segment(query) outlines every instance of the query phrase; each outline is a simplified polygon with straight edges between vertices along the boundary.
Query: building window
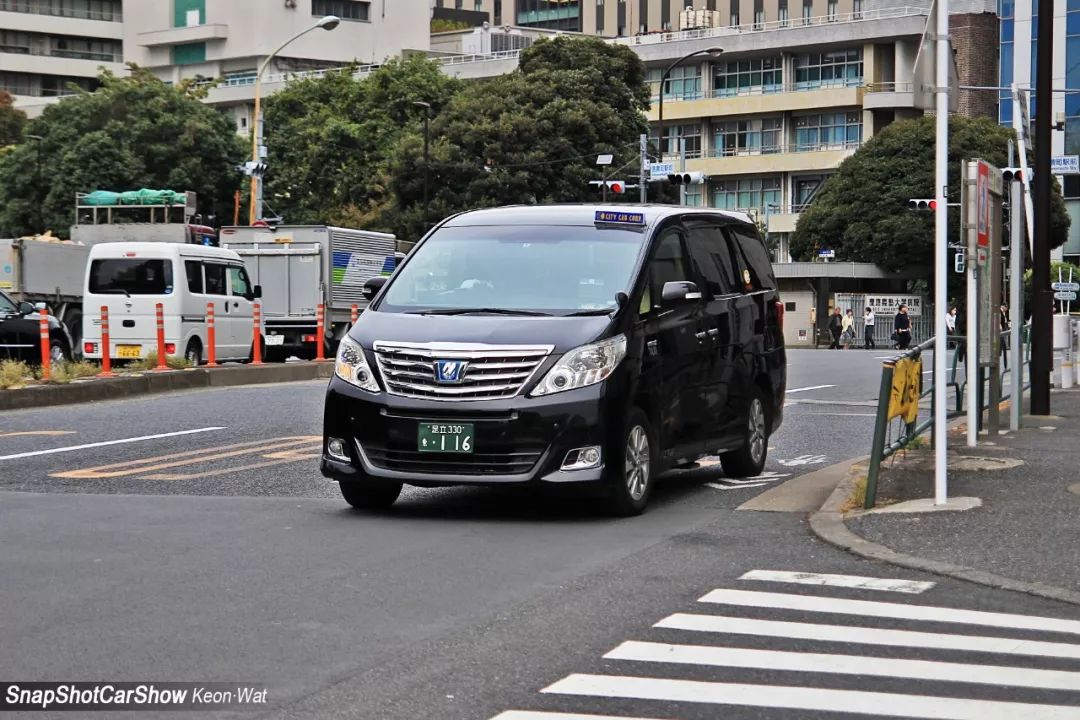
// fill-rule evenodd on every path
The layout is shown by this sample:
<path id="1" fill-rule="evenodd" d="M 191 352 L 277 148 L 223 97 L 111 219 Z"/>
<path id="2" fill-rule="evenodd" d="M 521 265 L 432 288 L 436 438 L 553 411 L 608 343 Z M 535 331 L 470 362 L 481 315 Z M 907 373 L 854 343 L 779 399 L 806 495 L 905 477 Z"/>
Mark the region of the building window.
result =
<path id="1" fill-rule="evenodd" d="M 671 20 L 671 11 L 670 0 L 661 0 L 660 8 L 661 16 L 661 30 L 668 31 L 672 29 Z"/>
<path id="2" fill-rule="evenodd" d="M 604 0 L 596 0 L 596 19 L 595 26 L 597 35 L 603 35 L 605 27 L 605 11 Z"/>
<path id="3" fill-rule="evenodd" d="M 312 15 L 320 17 L 328 15 L 335 15 L 344 20 L 370 22 L 370 3 L 364 0 L 312 0 Z M 457 7 L 461 8 L 461 0 L 457 1 Z"/>
<path id="4" fill-rule="evenodd" d="M 627 36 L 627 7 L 626 0 L 619 0 L 617 7 L 617 33 L 619 37 Z"/>
<path id="5" fill-rule="evenodd" d="M 801 213 L 808 207 L 824 180 L 824 176 L 806 176 L 793 179 L 792 188 L 792 203 L 791 212 L 796 213 Z"/>
<path id="6" fill-rule="evenodd" d="M 861 49 L 848 49 L 821 53 L 812 53 L 795 56 L 794 60 L 795 90 L 805 90 L 826 87 L 849 86 L 857 86 L 862 84 L 863 74 L 863 62 Z"/>
<path id="7" fill-rule="evenodd" d="M 0 11 L 15 12 L 111 22 L 122 22 L 121 0 L 0 0 Z"/>
<path id="8" fill-rule="evenodd" d="M 713 207 L 728 210 L 754 211 L 763 212 L 767 206 L 773 209 L 779 208 L 781 199 L 781 178 L 777 176 L 722 180 L 711 183 Z"/>
<path id="9" fill-rule="evenodd" d="M 863 0 L 853 0 L 853 14 L 855 19 L 862 19 L 863 4 Z"/>
<path id="10" fill-rule="evenodd" d="M 663 155 L 667 157 L 678 157 L 680 153 L 680 142 L 685 140 L 685 152 L 688 159 L 702 158 L 702 144 L 701 125 L 697 123 L 681 125 L 665 125 L 664 132 Z M 654 144 L 658 144 L 658 138 L 654 130 L 650 131 L 650 141 Z"/>
<path id="11" fill-rule="evenodd" d="M 494 0 L 493 13 L 493 18 L 494 24 L 498 26 L 502 24 L 502 0 Z"/>
<path id="12" fill-rule="evenodd" d="M 794 118 L 795 130 L 795 152 L 804 152 L 859 147 L 862 139 L 862 114 L 858 111 L 850 112 L 834 112 L 800 116 Z"/>
<path id="13" fill-rule="evenodd" d="M 762 30 L 764 25 L 764 15 L 763 0 L 754 0 L 754 6 L 753 29 L 756 30 Z"/>
<path id="14" fill-rule="evenodd" d="M 751 94 L 773 93 L 782 91 L 782 63 L 780 57 L 766 57 L 719 63 L 715 64 L 713 84 L 714 95 L 722 97 Z"/>
<path id="15" fill-rule="evenodd" d="M 809 25 L 811 21 L 813 7 L 812 0 L 803 0 L 802 9 L 802 25 Z"/>
<path id="16" fill-rule="evenodd" d="M 685 186 L 685 205 L 691 207 L 701 207 L 703 198 L 703 184 L 694 183 Z"/>
<path id="17" fill-rule="evenodd" d="M 787 27 L 789 24 L 789 19 L 788 0 L 779 0 L 778 13 L 778 20 L 781 27 Z"/>
<path id="18" fill-rule="evenodd" d="M 202 63 L 206 61 L 206 43 L 190 43 L 186 44 L 177 45 L 172 48 L 173 60 L 173 64 L 178 65 L 188 65 Z"/>
<path id="19" fill-rule="evenodd" d="M 761 118 L 757 119 L 723 121 L 713 125 L 713 143 L 712 156 L 719 157 L 745 155 L 770 154 L 781 152 L 782 118 Z"/>
<path id="20" fill-rule="evenodd" d="M 740 7 L 740 0 L 730 0 L 729 13 L 730 11 L 730 19 L 729 26 L 734 27 L 740 25 L 740 19 L 739 15 Z"/>
<path id="21" fill-rule="evenodd" d="M 701 65 L 685 65 L 673 68 L 664 86 L 664 100 L 692 100 L 702 98 Z M 653 98 L 658 98 L 660 80 L 663 70 L 658 68 L 648 70 L 647 79 Z"/>
<path id="22" fill-rule="evenodd" d="M 648 23 L 649 13 L 649 4 L 648 0 L 639 0 L 639 33 L 645 33 L 649 31 Z"/>
<path id="23" fill-rule="evenodd" d="M 835 22 L 837 18 L 837 0 L 828 0 L 827 5 L 827 14 L 829 22 Z"/>

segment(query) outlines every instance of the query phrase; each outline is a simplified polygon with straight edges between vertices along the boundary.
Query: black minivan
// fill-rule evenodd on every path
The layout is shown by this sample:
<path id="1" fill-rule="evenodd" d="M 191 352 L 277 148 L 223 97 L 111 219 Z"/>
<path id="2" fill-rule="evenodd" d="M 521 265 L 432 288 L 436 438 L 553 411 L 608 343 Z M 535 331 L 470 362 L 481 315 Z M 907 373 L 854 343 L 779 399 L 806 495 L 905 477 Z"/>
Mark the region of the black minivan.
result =
<path id="1" fill-rule="evenodd" d="M 662 206 L 561 205 L 508 207 L 467 212 L 445 220 L 424 237 L 392 277 L 369 280 L 372 303 L 340 345 L 325 402 L 322 474 L 339 482 L 345 500 L 356 508 L 389 507 L 404 485 L 432 486 L 522 483 L 593 483 L 601 488 L 613 513 L 630 516 L 642 512 L 660 472 L 717 453 L 728 477 L 751 477 L 763 471 L 770 436 L 781 423 L 786 380 L 783 311 L 767 249 L 747 215 L 717 210 Z"/>

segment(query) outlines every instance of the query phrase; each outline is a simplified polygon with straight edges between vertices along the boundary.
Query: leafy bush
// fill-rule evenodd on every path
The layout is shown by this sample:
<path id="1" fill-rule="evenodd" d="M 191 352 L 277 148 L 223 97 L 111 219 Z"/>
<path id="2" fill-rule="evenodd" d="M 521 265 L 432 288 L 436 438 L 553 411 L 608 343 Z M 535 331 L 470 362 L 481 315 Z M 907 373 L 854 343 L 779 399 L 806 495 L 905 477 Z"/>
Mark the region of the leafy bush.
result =
<path id="1" fill-rule="evenodd" d="M 66 361 L 59 363 L 53 364 L 50 375 L 50 381 L 58 383 L 67 383 L 74 380 L 96 376 L 100 371 L 100 366 L 94 362 L 84 361 L 72 362 Z M 40 378 L 41 372 L 39 368 L 34 375 Z"/>
<path id="2" fill-rule="evenodd" d="M 22 361 L 8 360 L 2 360 L 0 363 L 0 389 L 9 389 L 23 386 L 34 378 L 34 373 L 28 364 Z"/>
<path id="3" fill-rule="evenodd" d="M 152 370 L 157 368 L 158 360 L 156 351 L 151 351 L 147 356 L 131 363 L 127 367 L 133 370 Z M 191 362 L 182 356 L 170 355 L 166 355 L 166 364 L 169 369 L 185 369 L 191 367 Z"/>

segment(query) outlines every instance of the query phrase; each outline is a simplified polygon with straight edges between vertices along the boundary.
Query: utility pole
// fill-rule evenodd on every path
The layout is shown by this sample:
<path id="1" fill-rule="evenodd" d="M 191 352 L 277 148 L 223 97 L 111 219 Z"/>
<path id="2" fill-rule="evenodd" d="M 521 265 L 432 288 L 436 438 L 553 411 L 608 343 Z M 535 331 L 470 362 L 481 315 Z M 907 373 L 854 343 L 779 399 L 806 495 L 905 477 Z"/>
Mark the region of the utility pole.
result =
<path id="1" fill-rule="evenodd" d="M 1054 15 L 1054 0 L 1038 0 L 1038 16 L 1043 19 L 1038 23 L 1036 69 L 1036 94 L 1037 110 L 1035 125 L 1033 272 L 1032 286 L 1032 342 L 1030 410 L 1033 415 L 1048 415 L 1050 411 L 1050 378 L 1052 367 L 1052 293 L 1050 287 L 1050 248 L 1051 138 L 1053 115 L 1052 109 L 1053 33 L 1055 23 L 1049 21 Z"/>
<path id="2" fill-rule="evenodd" d="M 640 165 L 640 181 L 639 186 L 640 200 L 641 204 L 647 204 L 647 191 L 648 157 L 647 152 L 648 138 L 648 134 L 640 134 L 639 139 Z"/>
<path id="3" fill-rule="evenodd" d="M 933 359 L 934 395 L 933 446 L 935 457 L 935 505 L 944 505 L 947 501 L 947 387 L 944 381 L 946 375 L 947 333 L 943 318 L 947 303 L 948 263 L 947 212 L 949 85 L 952 58 L 949 41 L 949 0 L 936 0 L 935 93 L 936 106 L 935 181 L 935 301 L 934 306 L 936 330 Z M 969 365 L 975 358 L 968 358 Z M 1052 13 L 1043 17 L 1052 17 Z"/>

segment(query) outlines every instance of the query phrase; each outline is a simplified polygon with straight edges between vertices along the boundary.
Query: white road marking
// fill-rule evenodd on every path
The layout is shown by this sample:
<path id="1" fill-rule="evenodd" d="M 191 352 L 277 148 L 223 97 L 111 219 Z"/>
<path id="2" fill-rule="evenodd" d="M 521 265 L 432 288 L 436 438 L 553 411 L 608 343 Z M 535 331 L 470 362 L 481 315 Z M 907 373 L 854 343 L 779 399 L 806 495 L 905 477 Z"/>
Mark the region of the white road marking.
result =
<path id="1" fill-rule="evenodd" d="M 910 647 L 1004 654 L 1080 659 L 1080 645 L 1002 637 L 960 635 L 849 626 L 776 621 L 724 616 L 677 613 L 661 620 L 653 627 L 698 632 L 708 632 L 856 644 L 898 647 Z"/>
<path id="2" fill-rule="evenodd" d="M 807 612 L 816 612 L 962 624 L 967 624 L 1062 633 L 1080 634 L 1080 620 L 1068 620 L 1055 618 L 920 605 L 913 605 L 806 595 L 799 595 L 726 589 L 718 589 L 708 593 L 698 601 L 702 602 L 747 607 L 784 609 Z"/>
<path id="3" fill-rule="evenodd" d="M 729 485 L 717 482 L 707 482 L 705 485 L 712 488 L 723 491 L 737 490 L 747 488 L 761 487 L 769 484 L 765 482 L 733 484 Z"/>
<path id="4" fill-rule="evenodd" d="M 226 427 L 206 427 L 196 429 L 114 440 L 36 451 L 0 456 L 0 461 L 60 453 L 71 452 L 84 449 L 130 443 L 163 438 L 195 434 L 227 429 Z"/>
<path id="5" fill-rule="evenodd" d="M 792 459 L 783 460 L 778 460 L 779 464 L 786 467 L 791 467 L 805 465 L 820 464 L 826 462 L 828 458 L 824 455 L 803 455 Z"/>
<path id="6" fill-rule="evenodd" d="M 808 415 L 815 417 L 876 417 L 876 414 L 872 413 L 811 413 Z"/>
<path id="7" fill-rule="evenodd" d="M 592 696 L 793 709 L 828 712 L 833 714 L 850 713 L 934 720 L 1038 720 L 1075 719 L 1080 717 L 1080 706 L 1060 706 L 875 692 L 679 680 L 639 677 L 572 674 L 546 688 L 541 692 L 585 696 Z"/>
<path id="8" fill-rule="evenodd" d="M 786 389 L 786 394 L 790 394 L 814 390 L 832 388 L 837 386 L 830 384 L 826 384 L 824 385 L 809 386 L 805 387 L 792 389 Z"/>
<path id="9" fill-rule="evenodd" d="M 772 582 L 781 582 L 822 586 L 831 586 L 919 594 L 935 586 L 934 582 L 830 574 L 759 570 L 753 570 L 741 576 L 740 580 L 754 580 Z"/>
<path id="10" fill-rule="evenodd" d="M 716 646 L 680 645 L 647 642 L 627 641 L 605 655 L 604 659 L 610 659 L 780 671 L 823 673 L 984 684 L 1018 687 L 1076 691 L 1080 686 L 1080 672 L 1032 669 L 1017 667 L 874 657 L 866 656 L 765 650 Z"/>
<path id="11" fill-rule="evenodd" d="M 633 717 L 553 712 L 529 711 L 514 710 L 501 713 L 490 720 L 648 720 L 650 719 Z"/>

